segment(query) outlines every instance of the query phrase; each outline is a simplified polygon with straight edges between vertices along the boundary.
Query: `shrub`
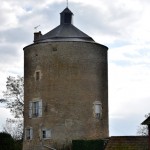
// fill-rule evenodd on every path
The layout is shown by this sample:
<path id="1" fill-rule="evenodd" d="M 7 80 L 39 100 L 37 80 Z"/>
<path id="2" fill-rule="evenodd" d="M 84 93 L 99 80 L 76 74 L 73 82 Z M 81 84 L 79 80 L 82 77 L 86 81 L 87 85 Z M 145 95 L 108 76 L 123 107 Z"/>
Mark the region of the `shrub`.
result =
<path id="1" fill-rule="evenodd" d="M 10 134 L 3 132 L 1 132 L 0 135 L 0 148 L 3 150 L 15 150 L 15 146 L 14 139 L 12 138 Z"/>
<path id="2" fill-rule="evenodd" d="M 72 150 L 104 150 L 104 141 L 102 140 L 73 140 L 72 143 Z"/>

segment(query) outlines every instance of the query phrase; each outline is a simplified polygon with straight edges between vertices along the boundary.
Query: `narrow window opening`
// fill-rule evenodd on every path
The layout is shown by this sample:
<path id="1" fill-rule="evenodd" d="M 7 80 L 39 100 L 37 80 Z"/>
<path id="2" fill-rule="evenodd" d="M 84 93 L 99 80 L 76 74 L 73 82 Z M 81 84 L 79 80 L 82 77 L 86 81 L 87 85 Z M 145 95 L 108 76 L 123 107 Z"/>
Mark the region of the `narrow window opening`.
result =
<path id="1" fill-rule="evenodd" d="M 32 135 L 33 133 L 32 128 L 27 128 L 25 131 L 25 136 L 26 140 L 31 140 L 32 139 Z"/>
<path id="2" fill-rule="evenodd" d="M 40 72 L 38 70 L 36 73 L 36 81 L 39 81 L 40 79 Z"/>
<path id="3" fill-rule="evenodd" d="M 92 104 L 94 104 L 94 115 L 96 119 L 100 119 L 102 115 L 102 105 L 100 101 L 96 101 Z"/>
<path id="4" fill-rule="evenodd" d="M 42 131 L 42 135 L 43 139 L 50 139 L 51 137 L 51 129 L 43 129 Z"/>
<path id="5" fill-rule="evenodd" d="M 30 140 L 30 129 L 26 129 L 26 139 L 29 140 Z"/>
<path id="6" fill-rule="evenodd" d="M 32 106 L 34 107 L 32 107 L 33 111 L 33 117 L 37 117 L 39 114 L 39 102 L 33 102 Z"/>
<path id="7" fill-rule="evenodd" d="M 46 138 L 46 130 L 43 130 L 43 138 Z"/>

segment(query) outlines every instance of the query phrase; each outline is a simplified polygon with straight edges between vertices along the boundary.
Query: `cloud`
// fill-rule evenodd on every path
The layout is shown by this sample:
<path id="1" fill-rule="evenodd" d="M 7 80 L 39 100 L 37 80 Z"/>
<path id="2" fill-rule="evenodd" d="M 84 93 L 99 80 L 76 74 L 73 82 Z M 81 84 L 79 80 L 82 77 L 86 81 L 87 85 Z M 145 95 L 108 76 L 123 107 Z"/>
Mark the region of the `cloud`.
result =
<path id="1" fill-rule="evenodd" d="M 0 131 L 2 131 L 5 124 L 6 119 L 6 115 L 8 118 L 12 118 L 12 116 L 7 108 L 6 110 L 2 104 L 0 104 L 0 119 L 1 117 L 0 122 L 1 126 L 0 127 Z M 5 114 L 5 115 L 4 116 L 4 114 Z"/>
<path id="2" fill-rule="evenodd" d="M 150 72 L 149 49 L 142 49 L 143 46 L 127 45 L 129 46 L 126 46 L 115 48 L 109 51 L 109 106 L 111 125 L 110 124 L 111 131 L 111 135 L 121 134 L 124 135 L 123 131 L 121 131 L 121 124 L 123 125 L 122 128 L 126 129 L 126 133 L 126 134 L 133 133 L 131 134 L 136 133 L 136 129 L 140 124 L 142 120 L 143 122 L 144 114 L 145 114 L 149 113 L 150 97 L 149 91 L 150 87 L 150 78 L 149 80 Z M 129 124 L 133 127 L 126 128 L 124 124 Z M 118 124 L 118 132 L 117 129 L 117 122 Z M 132 128 L 134 127 L 135 129 Z M 131 132 L 129 131 L 132 130 Z"/>

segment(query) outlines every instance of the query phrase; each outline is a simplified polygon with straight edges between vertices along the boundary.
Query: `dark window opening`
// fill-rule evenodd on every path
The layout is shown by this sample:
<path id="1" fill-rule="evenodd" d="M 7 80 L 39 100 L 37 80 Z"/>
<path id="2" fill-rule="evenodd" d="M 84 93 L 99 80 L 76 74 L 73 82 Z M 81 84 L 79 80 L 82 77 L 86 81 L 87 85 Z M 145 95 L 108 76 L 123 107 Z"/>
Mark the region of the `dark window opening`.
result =
<path id="1" fill-rule="evenodd" d="M 71 23 L 71 14 L 67 13 L 66 13 L 64 17 L 64 23 Z"/>
<path id="2" fill-rule="evenodd" d="M 38 72 L 40 71 L 36 72 L 36 80 L 37 82 L 40 78 L 40 72 Z"/>
<path id="3" fill-rule="evenodd" d="M 43 129 L 42 132 L 42 138 L 45 139 L 50 139 L 51 137 L 51 129 Z"/>
<path id="4" fill-rule="evenodd" d="M 43 138 L 46 138 L 46 130 L 43 130 Z"/>

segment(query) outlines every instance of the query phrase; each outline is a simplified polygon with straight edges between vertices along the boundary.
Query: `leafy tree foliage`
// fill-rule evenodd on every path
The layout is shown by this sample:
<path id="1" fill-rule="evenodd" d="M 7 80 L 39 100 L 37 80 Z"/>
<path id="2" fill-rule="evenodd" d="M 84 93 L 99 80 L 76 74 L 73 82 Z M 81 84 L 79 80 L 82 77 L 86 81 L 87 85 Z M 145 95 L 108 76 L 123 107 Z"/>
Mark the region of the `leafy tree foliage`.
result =
<path id="1" fill-rule="evenodd" d="M 148 127 L 145 125 L 141 126 L 139 126 L 137 132 L 138 136 L 139 135 L 147 136 L 148 134 Z"/>
<path id="2" fill-rule="evenodd" d="M 4 103 L 8 101 L 5 99 L 0 99 L 0 103 Z"/>
<path id="3" fill-rule="evenodd" d="M 10 111 L 14 116 L 16 118 L 23 118 L 23 114 L 24 98 L 24 78 L 19 76 L 18 75 L 15 79 L 15 77 L 9 76 L 7 79 L 6 86 L 7 90 L 3 92 L 4 99 L 1 99 L 1 101 L 6 102 L 6 107 L 10 109 Z"/>
<path id="4" fill-rule="evenodd" d="M 142 125 L 140 126 L 139 126 L 137 130 L 137 134 L 140 135 L 147 136 L 148 134 L 148 126 L 146 125 Z M 147 119 L 150 115 L 150 113 L 149 113 L 145 115 L 145 119 Z"/>
<path id="5" fill-rule="evenodd" d="M 22 138 L 23 134 L 23 119 L 7 119 L 5 124 L 3 128 L 3 131 L 6 133 L 12 134 L 10 135 L 14 138 L 13 139 L 17 140 L 21 140 L 23 137 Z"/>
<path id="6" fill-rule="evenodd" d="M 24 101 L 24 78 L 19 76 L 15 77 L 10 76 L 7 78 L 6 87 L 6 91 L 3 92 L 3 96 L 4 98 L 0 100 L 1 103 L 6 103 L 6 108 L 10 109 L 10 111 L 13 115 L 15 119 L 7 119 L 6 122 L 5 126 L 3 128 L 4 132 L 11 134 L 11 135 L 15 140 L 19 140 L 22 139 L 23 135 L 23 119 Z"/>

